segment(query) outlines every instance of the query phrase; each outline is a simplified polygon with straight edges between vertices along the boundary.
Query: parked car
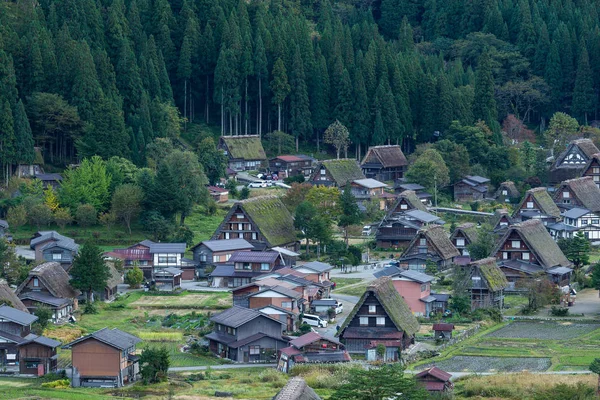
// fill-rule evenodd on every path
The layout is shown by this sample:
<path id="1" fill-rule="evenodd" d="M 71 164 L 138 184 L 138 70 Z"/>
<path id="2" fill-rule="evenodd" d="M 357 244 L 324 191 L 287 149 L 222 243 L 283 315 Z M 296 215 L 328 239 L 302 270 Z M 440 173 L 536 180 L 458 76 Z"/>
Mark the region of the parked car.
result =
<path id="1" fill-rule="evenodd" d="M 362 231 L 362 235 L 365 236 L 370 236 L 372 233 L 372 227 L 370 226 L 364 226 Z"/>
<path id="2" fill-rule="evenodd" d="M 308 314 L 304 314 L 302 318 L 303 323 L 305 323 L 311 326 L 321 327 L 326 328 L 328 324 L 326 320 L 321 319 L 318 315 Z"/>
<path id="3" fill-rule="evenodd" d="M 266 182 L 260 181 L 255 181 L 257 182 L 252 182 L 246 187 L 251 188 L 266 188 L 267 186 Z"/>
<path id="4" fill-rule="evenodd" d="M 336 314 L 341 314 L 343 311 L 343 303 L 342 305 L 339 301 L 338 303 L 337 301 L 335 309 Z"/>

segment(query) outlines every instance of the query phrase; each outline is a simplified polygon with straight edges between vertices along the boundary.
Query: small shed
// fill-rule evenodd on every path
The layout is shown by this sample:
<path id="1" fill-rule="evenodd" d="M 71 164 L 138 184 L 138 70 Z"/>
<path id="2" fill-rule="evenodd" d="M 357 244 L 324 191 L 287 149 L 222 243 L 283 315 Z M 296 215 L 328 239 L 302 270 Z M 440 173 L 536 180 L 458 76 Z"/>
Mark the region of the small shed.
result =
<path id="1" fill-rule="evenodd" d="M 311 301 L 311 307 L 317 315 L 318 314 L 326 314 L 330 308 L 335 308 L 337 303 L 338 302 L 334 299 L 320 299 L 316 300 Z"/>
<path id="2" fill-rule="evenodd" d="M 439 368 L 434 366 L 419 373 L 415 375 L 415 379 L 424 386 L 427 391 L 432 392 L 447 392 L 453 389 L 453 384 L 450 380 L 452 375 L 444 371 Z"/>
<path id="3" fill-rule="evenodd" d="M 454 324 L 444 323 L 437 323 L 433 325 L 434 335 L 435 339 L 444 340 L 448 340 L 452 337 L 452 333 L 455 328 Z"/>
<path id="4" fill-rule="evenodd" d="M 229 191 L 226 189 L 215 186 L 208 186 L 208 190 L 211 197 L 215 202 L 220 203 L 225 203 L 228 201 Z"/>
<path id="5" fill-rule="evenodd" d="M 182 269 L 171 267 L 156 269 L 154 273 L 154 278 L 156 285 L 159 290 L 170 291 L 178 289 L 181 287 L 181 277 L 183 272 Z"/>

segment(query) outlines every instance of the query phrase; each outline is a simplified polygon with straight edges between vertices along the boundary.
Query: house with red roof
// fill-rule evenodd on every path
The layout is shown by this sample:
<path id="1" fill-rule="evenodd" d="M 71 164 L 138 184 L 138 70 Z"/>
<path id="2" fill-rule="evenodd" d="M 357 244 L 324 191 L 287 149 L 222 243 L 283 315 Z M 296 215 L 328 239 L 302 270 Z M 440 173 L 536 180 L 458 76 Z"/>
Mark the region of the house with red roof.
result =
<path id="1" fill-rule="evenodd" d="M 344 345 L 334 339 L 326 338 L 315 332 L 310 332 L 290 341 L 289 346 L 280 350 L 278 354 L 278 362 L 277 369 L 282 372 L 288 373 L 294 365 L 298 364 L 315 363 L 334 363 L 347 362 L 351 361 L 351 357 L 345 349 Z"/>
<path id="2" fill-rule="evenodd" d="M 227 189 L 215 186 L 208 186 L 207 188 L 209 192 L 209 194 L 214 201 L 218 203 L 225 203 L 229 200 L 228 198 L 229 192 Z"/>
<path id="3" fill-rule="evenodd" d="M 427 391 L 440 393 L 443 392 L 447 392 L 453 389 L 453 384 L 450 380 L 452 375 L 444 371 L 439 368 L 434 366 L 419 373 L 415 375 L 415 379 L 424 386 Z"/>
<path id="4" fill-rule="evenodd" d="M 302 155 L 281 155 L 269 160 L 269 165 L 270 171 L 281 179 L 293 176 L 300 175 L 304 176 L 306 178 L 312 174 L 314 167 L 313 165 L 314 159 L 310 157 Z"/>

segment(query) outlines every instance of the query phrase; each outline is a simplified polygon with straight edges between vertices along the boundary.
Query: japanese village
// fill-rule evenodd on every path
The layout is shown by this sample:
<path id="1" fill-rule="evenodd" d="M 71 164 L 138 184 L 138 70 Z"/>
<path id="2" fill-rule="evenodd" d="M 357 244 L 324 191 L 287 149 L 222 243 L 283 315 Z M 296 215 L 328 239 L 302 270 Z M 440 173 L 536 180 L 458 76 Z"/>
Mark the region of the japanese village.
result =
<path id="1" fill-rule="evenodd" d="M 600 395 L 600 0 L 488 0 L 0 0 L 0 399 L 353 400 L 593 400 Z"/>

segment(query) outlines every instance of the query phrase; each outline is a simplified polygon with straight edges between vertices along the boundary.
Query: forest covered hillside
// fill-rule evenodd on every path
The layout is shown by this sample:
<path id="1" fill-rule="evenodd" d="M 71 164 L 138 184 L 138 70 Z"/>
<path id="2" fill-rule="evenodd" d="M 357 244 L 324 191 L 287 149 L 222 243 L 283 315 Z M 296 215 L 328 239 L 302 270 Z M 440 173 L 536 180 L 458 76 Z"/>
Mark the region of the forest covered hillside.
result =
<path id="1" fill-rule="evenodd" d="M 191 122 L 217 126 L 225 134 L 263 134 L 281 129 L 302 141 L 316 142 L 328 125 L 337 119 L 349 128 L 352 152 L 363 155 L 368 145 L 401 142 L 407 151 L 438 136 L 454 139 L 481 119 L 490 148 L 502 145 L 501 125 L 508 117 L 533 127 L 543 126 L 557 110 L 569 113 L 583 125 L 596 118 L 600 83 L 600 37 L 598 1 L 536 0 L 335 0 L 247 0 L 21 0 L 0 2 L 0 159 L 8 175 L 9 165 L 32 162 L 34 144 L 41 147 L 46 161 L 61 166 L 92 155 L 126 157 L 140 167 L 146 164 L 145 149 L 158 138 L 177 136 Z M 470 154 L 472 162 L 485 164 L 484 160 Z"/>

